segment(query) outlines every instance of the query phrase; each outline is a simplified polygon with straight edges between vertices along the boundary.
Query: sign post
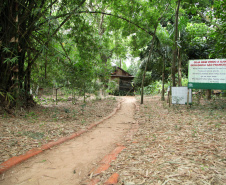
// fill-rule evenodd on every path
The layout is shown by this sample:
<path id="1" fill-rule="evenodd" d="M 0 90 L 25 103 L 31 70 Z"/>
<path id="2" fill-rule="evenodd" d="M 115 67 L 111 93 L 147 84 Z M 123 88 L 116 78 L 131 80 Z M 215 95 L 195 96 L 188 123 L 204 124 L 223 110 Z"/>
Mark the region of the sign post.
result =
<path id="1" fill-rule="evenodd" d="M 189 89 L 188 87 L 187 94 L 187 110 L 189 106 Z"/>

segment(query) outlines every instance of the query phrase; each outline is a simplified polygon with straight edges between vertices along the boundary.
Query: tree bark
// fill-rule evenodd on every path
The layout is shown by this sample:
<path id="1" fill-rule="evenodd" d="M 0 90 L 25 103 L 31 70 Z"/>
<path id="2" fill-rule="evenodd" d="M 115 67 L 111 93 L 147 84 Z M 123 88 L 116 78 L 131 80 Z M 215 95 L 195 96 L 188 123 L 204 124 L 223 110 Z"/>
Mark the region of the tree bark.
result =
<path id="1" fill-rule="evenodd" d="M 175 16 L 175 39 L 174 46 L 173 59 L 171 71 L 172 75 L 172 82 L 174 84 L 172 84 L 174 88 L 176 85 L 176 81 L 175 77 L 176 69 L 177 51 L 177 47 L 178 31 L 178 17 L 179 13 L 180 1 L 182 0 L 178 0 L 177 4 L 177 8 Z"/>
<path id="2" fill-rule="evenodd" d="M 211 89 L 208 89 L 206 92 L 206 94 L 207 100 L 211 100 Z"/>
<path id="3" fill-rule="evenodd" d="M 165 101 L 164 92 L 164 87 L 165 73 L 165 62 L 163 59 L 163 63 L 162 76 L 162 90 L 161 101 Z"/>
<path id="4" fill-rule="evenodd" d="M 31 96 L 29 92 L 30 90 L 30 85 L 31 73 L 31 69 L 30 60 L 31 56 L 30 56 L 31 54 L 29 50 L 27 53 L 28 66 L 27 67 L 28 69 L 26 73 L 25 79 L 25 83 L 24 88 L 25 88 L 25 92 L 26 106 L 30 105 L 29 104 L 28 102 L 31 98 Z"/>
<path id="5" fill-rule="evenodd" d="M 52 5 L 57 2 L 56 0 L 49 3 L 43 0 L 38 3 L 31 0 L 24 1 L 14 0 L 9 0 L 1 2 L 0 15 L 0 39 L 1 37 L 0 46 L 0 105 L 4 106 L 10 102 L 5 103 L 6 99 L 9 101 L 6 96 L 12 97 L 10 101 L 13 102 L 13 105 L 16 105 L 17 97 L 22 103 L 26 103 L 26 99 L 30 90 L 29 86 L 30 82 L 31 67 L 35 62 L 36 59 L 40 56 L 40 52 L 35 53 L 33 60 L 27 61 L 27 51 L 28 47 L 32 48 L 33 39 L 37 40 L 33 33 L 36 29 L 38 24 L 42 29 L 44 25 L 43 22 L 46 23 L 46 20 L 40 23 L 39 22 L 44 16 L 48 15 L 47 10 L 49 10 Z M 74 14 L 70 14 L 72 15 L 67 16 L 64 20 L 54 32 L 52 35 L 53 37 L 59 30 Z M 80 2 L 73 11 L 77 11 L 85 2 L 85 0 L 81 0 Z M 43 43 L 46 45 L 50 42 L 51 38 L 47 38 L 47 41 Z M 26 71 L 25 68 L 26 64 L 28 64 Z M 15 67 L 18 71 L 14 71 Z"/>
<path id="6" fill-rule="evenodd" d="M 151 57 L 151 55 L 154 45 L 155 36 L 158 25 L 158 23 L 155 27 L 154 36 L 153 35 L 150 51 L 149 49 L 148 59 L 145 65 L 145 69 L 144 69 L 142 81 L 141 88 L 141 104 L 143 104 L 144 89 L 144 82 L 147 69 L 147 67 Z"/>
<path id="7" fill-rule="evenodd" d="M 182 77 L 182 66 L 181 61 L 182 63 L 181 58 L 181 56 L 180 49 L 178 49 L 178 85 L 179 87 L 182 86 L 182 79 L 181 81 Z"/>

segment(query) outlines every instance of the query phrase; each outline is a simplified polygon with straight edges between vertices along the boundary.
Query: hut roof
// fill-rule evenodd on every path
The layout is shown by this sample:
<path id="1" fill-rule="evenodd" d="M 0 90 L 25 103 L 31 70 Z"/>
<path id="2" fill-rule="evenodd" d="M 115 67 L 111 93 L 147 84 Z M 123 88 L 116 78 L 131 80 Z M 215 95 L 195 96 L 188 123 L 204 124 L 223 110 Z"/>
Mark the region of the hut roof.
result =
<path id="1" fill-rule="evenodd" d="M 123 77 L 130 78 L 134 78 L 134 76 L 133 76 L 121 68 L 116 66 L 115 67 L 114 73 L 113 71 L 111 74 L 111 76 L 114 77 Z"/>

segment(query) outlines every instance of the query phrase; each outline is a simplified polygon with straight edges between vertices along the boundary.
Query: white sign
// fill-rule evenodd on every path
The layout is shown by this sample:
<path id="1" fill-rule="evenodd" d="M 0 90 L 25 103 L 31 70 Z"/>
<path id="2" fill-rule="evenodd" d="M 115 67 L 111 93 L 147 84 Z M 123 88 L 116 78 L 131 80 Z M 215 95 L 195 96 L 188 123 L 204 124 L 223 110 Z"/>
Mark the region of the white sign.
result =
<path id="1" fill-rule="evenodd" d="M 188 84 L 189 88 L 193 88 L 193 86 L 197 87 L 202 86 L 200 87 L 204 86 L 203 89 L 206 86 L 207 89 L 212 87 L 217 89 L 218 87 L 222 89 L 225 86 L 226 82 L 226 59 L 211 59 L 207 60 L 190 60 L 189 63 L 189 73 Z"/>
<path id="2" fill-rule="evenodd" d="M 172 104 L 187 104 L 187 97 L 188 87 L 172 87 Z M 193 90 L 189 89 L 189 103 L 192 103 L 192 91 Z"/>

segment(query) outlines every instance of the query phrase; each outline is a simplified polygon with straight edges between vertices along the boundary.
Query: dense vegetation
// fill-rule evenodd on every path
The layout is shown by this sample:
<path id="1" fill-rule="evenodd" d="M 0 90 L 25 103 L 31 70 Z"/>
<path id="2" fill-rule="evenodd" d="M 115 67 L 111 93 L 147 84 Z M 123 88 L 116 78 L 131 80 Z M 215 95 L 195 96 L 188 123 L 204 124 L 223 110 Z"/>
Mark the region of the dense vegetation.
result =
<path id="1" fill-rule="evenodd" d="M 214 58 L 222 58 L 226 56 L 225 45 L 226 22 L 225 9 L 225 1 L 201 0 L 170 0 L 86 0 L 41 0 L 37 1 L 29 0 L 9 0 L 0 2 L 0 104 L 7 109 L 13 106 L 28 106 L 32 101 L 30 89 L 34 90 L 46 87 L 65 88 L 71 92 L 76 92 L 82 95 L 88 92 L 94 93 L 98 89 L 107 87 L 110 72 L 112 63 L 124 62 L 128 56 L 134 58 L 139 57 L 140 61 L 134 61 L 128 69 L 135 77 L 135 84 L 138 89 L 142 86 L 149 86 L 157 81 L 161 80 L 165 82 L 172 81 L 173 86 L 182 85 L 182 79 L 187 77 L 187 63 L 189 59 Z"/>

